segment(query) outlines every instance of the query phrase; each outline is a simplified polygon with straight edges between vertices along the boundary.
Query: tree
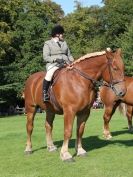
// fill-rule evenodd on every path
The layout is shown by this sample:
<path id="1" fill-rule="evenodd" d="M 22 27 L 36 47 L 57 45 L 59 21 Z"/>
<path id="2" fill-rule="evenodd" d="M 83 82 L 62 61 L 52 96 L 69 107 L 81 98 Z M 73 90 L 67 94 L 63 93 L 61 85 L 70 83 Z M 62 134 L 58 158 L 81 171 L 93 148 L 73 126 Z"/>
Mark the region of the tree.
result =
<path id="1" fill-rule="evenodd" d="M 133 15 L 133 5 L 132 1 L 128 0 L 103 0 L 103 1 L 105 5 L 103 8 L 103 22 L 105 26 L 105 34 L 107 41 L 106 39 L 106 44 L 109 44 L 111 48 L 112 47 L 119 47 L 117 46 L 116 45 L 116 41 L 117 37 L 118 37 L 126 31 L 129 24 L 131 23 Z"/>
<path id="2" fill-rule="evenodd" d="M 127 27 L 127 31 L 118 38 L 117 39 L 117 45 L 121 47 L 124 55 L 125 67 L 126 65 L 125 69 L 126 67 L 126 75 L 131 76 L 133 76 L 133 20 L 130 25 L 130 26 Z"/>
<path id="3" fill-rule="evenodd" d="M 9 65 L 14 61 L 15 53 L 16 52 L 12 45 L 13 35 L 13 29 L 14 31 L 13 25 L 15 21 L 18 17 L 17 12 L 20 12 L 21 1 L 20 0 L 16 0 L 12 1 L 11 0 L 5 1 L 6 0 L 1 0 L 0 13 L 1 18 L 0 27 L 1 28 L 0 39 L 1 46 L 0 49 L 1 53 L 0 58 L 0 74 L 1 78 L 0 89 L 0 103 L 7 102 L 8 99 L 9 101 L 9 94 L 10 96 L 10 100 L 12 100 L 11 97 L 14 96 L 13 86 L 14 88 L 16 84 L 8 82 L 8 74 L 9 70 L 12 70 L 12 67 Z"/>
<path id="4" fill-rule="evenodd" d="M 102 43 L 104 39 L 103 32 L 104 29 L 102 25 L 100 16 L 101 12 L 100 8 L 98 6 L 94 6 L 89 8 L 85 7 L 78 9 L 75 10 L 74 13 L 70 14 L 63 18 L 61 22 L 62 24 L 65 28 L 65 32 L 66 40 L 67 40 L 73 54 L 75 59 L 87 53 L 99 50 L 102 48 Z"/>

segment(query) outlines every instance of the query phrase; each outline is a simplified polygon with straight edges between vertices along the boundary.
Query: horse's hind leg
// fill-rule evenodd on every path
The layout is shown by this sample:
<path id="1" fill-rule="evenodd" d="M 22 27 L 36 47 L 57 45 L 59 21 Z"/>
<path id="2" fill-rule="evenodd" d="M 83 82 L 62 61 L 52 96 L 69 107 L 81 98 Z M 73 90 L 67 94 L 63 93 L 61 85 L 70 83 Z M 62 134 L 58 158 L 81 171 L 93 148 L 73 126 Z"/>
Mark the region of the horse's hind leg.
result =
<path id="1" fill-rule="evenodd" d="M 128 121 L 128 127 L 129 131 L 133 132 L 132 120 L 133 112 L 133 106 L 127 106 L 127 110 L 126 114 Z"/>
<path id="2" fill-rule="evenodd" d="M 104 138 L 108 140 L 112 138 L 112 136 L 110 132 L 109 125 L 109 121 L 110 123 L 111 118 L 115 111 L 119 103 L 118 103 L 114 105 L 113 104 L 109 106 L 105 106 L 105 111 L 103 117 L 104 123 L 103 132 Z"/>
<path id="3" fill-rule="evenodd" d="M 49 111 L 47 111 L 46 114 L 46 119 L 45 124 L 46 134 L 47 148 L 49 152 L 52 152 L 57 150 L 57 148 L 53 143 L 52 136 L 53 122 L 55 117 L 55 113 L 53 113 Z"/>
<path id="4" fill-rule="evenodd" d="M 90 111 L 87 107 L 87 109 L 77 115 L 77 138 L 75 146 L 77 154 L 77 156 L 84 156 L 86 155 L 86 151 L 83 149 L 82 144 L 82 138 L 84 131 L 85 125 L 90 113 Z"/>
<path id="5" fill-rule="evenodd" d="M 35 111 L 35 107 L 32 112 L 27 112 L 27 122 L 26 126 L 27 132 L 27 141 L 25 151 L 26 154 L 31 154 L 32 152 L 32 146 L 31 137 L 33 129 L 33 123 L 36 109 Z"/>
<path id="6" fill-rule="evenodd" d="M 104 124 L 103 131 L 103 135 L 105 139 L 111 139 L 112 137 L 111 132 L 110 134 L 109 123 L 111 119 L 112 110 L 112 106 L 111 108 L 109 107 L 105 107 L 105 111 L 103 116 Z"/>

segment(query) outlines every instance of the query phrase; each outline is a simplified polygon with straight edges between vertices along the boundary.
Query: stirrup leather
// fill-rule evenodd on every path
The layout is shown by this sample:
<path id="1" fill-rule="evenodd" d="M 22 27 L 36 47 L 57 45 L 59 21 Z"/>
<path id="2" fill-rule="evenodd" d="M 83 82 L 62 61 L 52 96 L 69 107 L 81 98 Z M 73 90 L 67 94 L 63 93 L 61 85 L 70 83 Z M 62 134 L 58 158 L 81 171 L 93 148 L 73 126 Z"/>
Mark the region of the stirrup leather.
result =
<path id="1" fill-rule="evenodd" d="M 43 100 L 44 102 L 49 101 L 50 101 L 50 99 L 49 94 L 44 91 L 43 94 Z"/>

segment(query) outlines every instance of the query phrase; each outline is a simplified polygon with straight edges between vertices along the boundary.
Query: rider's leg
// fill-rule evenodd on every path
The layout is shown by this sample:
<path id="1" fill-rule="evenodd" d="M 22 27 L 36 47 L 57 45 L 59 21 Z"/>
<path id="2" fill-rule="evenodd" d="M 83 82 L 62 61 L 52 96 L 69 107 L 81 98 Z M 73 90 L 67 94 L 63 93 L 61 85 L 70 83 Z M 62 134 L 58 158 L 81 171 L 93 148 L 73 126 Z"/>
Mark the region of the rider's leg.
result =
<path id="1" fill-rule="evenodd" d="M 48 88 L 49 90 L 50 81 L 48 81 L 45 79 L 44 78 L 43 85 L 43 100 L 44 102 L 49 101 Z"/>
<path id="2" fill-rule="evenodd" d="M 45 77 L 43 83 L 43 98 L 44 102 L 49 101 L 50 97 L 49 99 L 48 91 L 50 83 L 52 79 L 54 72 L 60 67 L 55 66 L 51 68 L 51 66 L 49 66 Z"/>

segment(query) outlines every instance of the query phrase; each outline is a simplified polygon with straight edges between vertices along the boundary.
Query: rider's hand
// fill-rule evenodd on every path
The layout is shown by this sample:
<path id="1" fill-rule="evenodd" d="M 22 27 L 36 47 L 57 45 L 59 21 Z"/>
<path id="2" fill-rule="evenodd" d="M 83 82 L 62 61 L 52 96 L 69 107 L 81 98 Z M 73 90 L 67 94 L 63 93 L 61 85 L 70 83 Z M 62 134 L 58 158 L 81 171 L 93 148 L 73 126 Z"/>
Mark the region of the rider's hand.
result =
<path id="1" fill-rule="evenodd" d="M 62 59 L 56 59 L 55 62 L 58 62 L 56 63 L 60 64 L 64 63 L 64 60 Z"/>

